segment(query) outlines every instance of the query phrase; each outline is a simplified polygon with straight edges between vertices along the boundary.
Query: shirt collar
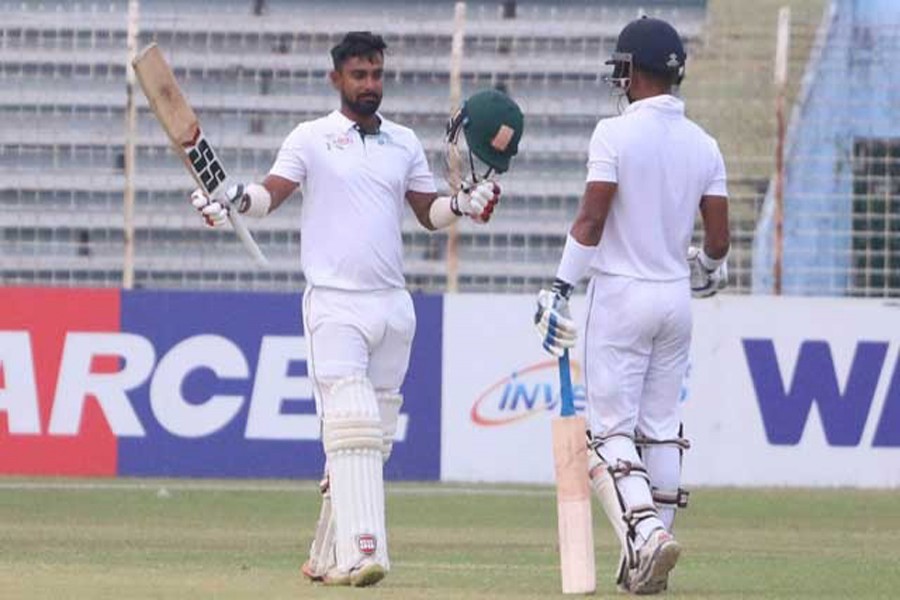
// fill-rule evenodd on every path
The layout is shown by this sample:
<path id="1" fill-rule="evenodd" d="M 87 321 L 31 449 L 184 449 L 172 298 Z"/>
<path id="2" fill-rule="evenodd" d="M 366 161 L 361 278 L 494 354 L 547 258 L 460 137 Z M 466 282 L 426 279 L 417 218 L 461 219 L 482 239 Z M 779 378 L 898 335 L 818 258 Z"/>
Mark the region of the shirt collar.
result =
<path id="1" fill-rule="evenodd" d="M 680 116 L 684 114 L 684 102 L 680 99 L 674 96 L 666 94 L 646 98 L 632 103 L 624 111 L 625 114 L 639 110 L 645 109 L 656 110 L 663 113 Z"/>
<path id="2" fill-rule="evenodd" d="M 355 127 L 356 123 L 345 115 L 338 109 L 335 109 L 328 117 L 335 125 L 339 127 L 342 132 L 347 132 Z M 379 119 L 381 123 L 381 127 L 383 130 L 385 123 L 385 119 L 380 113 L 376 112 L 376 115 Z"/>

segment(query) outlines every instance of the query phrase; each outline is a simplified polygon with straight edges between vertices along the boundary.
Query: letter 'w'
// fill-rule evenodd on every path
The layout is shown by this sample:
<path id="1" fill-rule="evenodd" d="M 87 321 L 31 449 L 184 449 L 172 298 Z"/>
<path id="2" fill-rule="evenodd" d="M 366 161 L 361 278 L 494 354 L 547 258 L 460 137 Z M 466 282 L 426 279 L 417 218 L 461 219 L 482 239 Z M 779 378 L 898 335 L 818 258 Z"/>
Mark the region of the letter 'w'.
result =
<path id="1" fill-rule="evenodd" d="M 858 342 L 844 391 L 840 390 L 829 344 L 824 341 L 807 341 L 801 345 L 793 378 L 789 390 L 785 389 L 772 340 L 744 339 L 743 345 L 769 442 L 778 445 L 795 445 L 800 441 L 813 402 L 817 403 L 826 439 L 831 446 L 857 446 L 860 442 L 889 345 L 881 342 Z M 879 441 L 876 433 L 876 446 Z"/>

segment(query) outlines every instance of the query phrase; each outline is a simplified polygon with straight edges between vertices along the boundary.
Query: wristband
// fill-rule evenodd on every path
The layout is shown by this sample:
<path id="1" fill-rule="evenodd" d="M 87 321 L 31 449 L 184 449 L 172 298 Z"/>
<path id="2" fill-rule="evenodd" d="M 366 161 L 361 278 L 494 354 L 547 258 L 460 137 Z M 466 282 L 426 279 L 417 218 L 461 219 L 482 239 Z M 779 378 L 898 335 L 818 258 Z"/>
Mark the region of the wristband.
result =
<path id="1" fill-rule="evenodd" d="M 238 212 L 253 218 L 260 218 L 265 217 L 268 213 L 272 203 L 271 195 L 265 187 L 259 184 L 252 183 L 245 186 L 241 195 L 240 188 L 242 186 L 237 186 L 240 197 L 236 198 Z"/>
<path id="2" fill-rule="evenodd" d="M 727 252 L 722 258 L 714 259 L 708 256 L 702 246 L 698 256 L 698 260 L 702 267 L 708 271 L 715 271 L 727 258 Z"/>
<path id="3" fill-rule="evenodd" d="M 585 274 L 596 252 L 597 246 L 586 246 L 580 243 L 569 233 L 565 244 L 562 257 L 557 271 L 556 278 L 573 286 L 577 284 Z"/>
<path id="4" fill-rule="evenodd" d="M 440 196 L 431 203 L 429 210 L 429 220 L 434 229 L 442 229 L 457 221 L 462 212 L 458 212 L 458 207 L 454 207 L 454 198 L 447 196 Z"/>

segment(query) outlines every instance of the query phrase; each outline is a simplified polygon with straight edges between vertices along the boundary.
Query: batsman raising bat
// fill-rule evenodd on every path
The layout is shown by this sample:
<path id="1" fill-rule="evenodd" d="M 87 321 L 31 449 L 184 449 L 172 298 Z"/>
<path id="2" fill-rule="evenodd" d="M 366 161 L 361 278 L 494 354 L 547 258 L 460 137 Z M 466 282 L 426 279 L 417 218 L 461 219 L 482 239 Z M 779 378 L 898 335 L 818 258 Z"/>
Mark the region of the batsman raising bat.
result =
<path id="1" fill-rule="evenodd" d="M 725 259 L 730 245 L 725 165 L 716 141 L 685 116 L 683 102 L 672 93 L 683 77 L 686 55 L 679 35 L 671 25 L 659 19 L 645 18 L 630 22 L 620 33 L 612 60 L 612 81 L 630 103 L 621 115 L 598 122 L 590 142 L 586 186 L 580 209 L 570 230 L 552 290 L 541 290 L 535 320 L 545 349 L 559 357 L 575 344 L 579 332 L 567 306 L 573 289 L 585 275 L 590 278 L 585 329 L 584 368 L 590 433 L 588 457 L 590 482 L 618 536 L 623 551 L 617 581 L 623 590 L 637 594 L 655 594 L 667 589 L 669 575 L 682 551 L 672 532 L 675 510 L 686 505 L 687 493 L 680 488 L 681 456 L 689 444 L 682 438 L 679 397 L 688 362 L 692 323 L 690 297 L 714 295 L 725 283 Z M 698 208 L 703 221 L 705 236 L 702 249 L 688 248 Z"/>
<path id="2" fill-rule="evenodd" d="M 426 230 L 440 230 L 465 217 L 481 224 L 489 222 L 501 192 L 489 175 L 506 171 L 523 132 L 523 115 L 514 101 L 496 90 L 479 92 L 467 100 L 449 129 L 451 144 L 465 139 L 473 172 L 449 195 L 439 195 L 423 149 L 414 132 L 378 113 L 382 98 L 385 47 L 382 37 L 368 32 L 350 32 L 330 51 L 334 66 L 329 78 L 340 98 L 340 108 L 321 118 L 301 123 L 286 137 L 269 173 L 262 182 L 237 185 L 229 191 L 226 203 L 211 199 L 198 189 L 191 200 L 209 226 L 223 226 L 233 205 L 246 217 L 264 218 L 300 187 L 303 194 L 300 261 L 307 283 L 302 305 L 310 374 L 322 427 L 326 467 L 322 483 L 323 503 L 310 554 L 301 571 L 309 579 L 333 585 L 369 586 L 381 580 L 390 568 L 385 526 L 383 464 L 390 455 L 402 400 L 400 389 L 407 371 L 416 323 L 412 299 L 405 288 L 401 228 L 405 200 Z"/>

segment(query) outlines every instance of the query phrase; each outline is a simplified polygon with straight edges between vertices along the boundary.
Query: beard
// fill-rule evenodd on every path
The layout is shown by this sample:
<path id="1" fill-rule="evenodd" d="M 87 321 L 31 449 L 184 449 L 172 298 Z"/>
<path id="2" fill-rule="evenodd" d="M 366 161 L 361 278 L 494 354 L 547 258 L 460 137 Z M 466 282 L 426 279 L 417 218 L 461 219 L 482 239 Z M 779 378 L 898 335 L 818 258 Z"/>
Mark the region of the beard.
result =
<path id="1" fill-rule="evenodd" d="M 375 114 L 380 106 L 382 96 L 374 95 L 358 97 L 354 100 L 342 94 L 342 99 L 347 108 L 357 115 L 367 117 Z"/>

